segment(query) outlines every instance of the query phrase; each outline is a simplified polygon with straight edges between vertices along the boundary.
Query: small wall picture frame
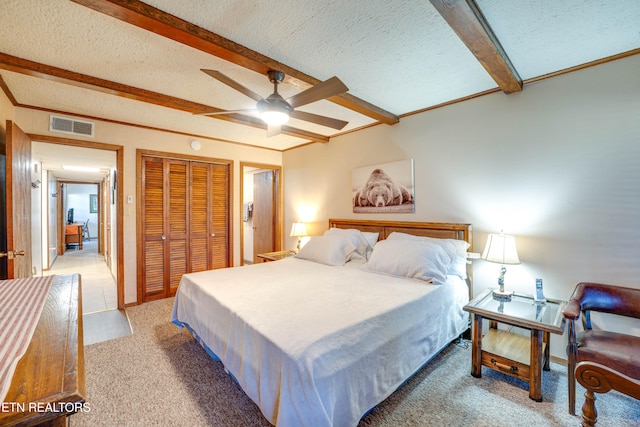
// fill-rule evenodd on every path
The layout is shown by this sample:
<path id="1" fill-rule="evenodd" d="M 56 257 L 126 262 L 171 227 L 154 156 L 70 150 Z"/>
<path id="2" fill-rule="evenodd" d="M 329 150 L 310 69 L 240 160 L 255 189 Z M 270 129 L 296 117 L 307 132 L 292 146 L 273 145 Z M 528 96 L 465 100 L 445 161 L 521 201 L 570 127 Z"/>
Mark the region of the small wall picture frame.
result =
<path id="1" fill-rule="evenodd" d="M 97 194 L 90 194 L 89 196 L 89 200 L 90 204 L 89 211 L 91 213 L 97 213 L 98 211 L 98 199 Z"/>

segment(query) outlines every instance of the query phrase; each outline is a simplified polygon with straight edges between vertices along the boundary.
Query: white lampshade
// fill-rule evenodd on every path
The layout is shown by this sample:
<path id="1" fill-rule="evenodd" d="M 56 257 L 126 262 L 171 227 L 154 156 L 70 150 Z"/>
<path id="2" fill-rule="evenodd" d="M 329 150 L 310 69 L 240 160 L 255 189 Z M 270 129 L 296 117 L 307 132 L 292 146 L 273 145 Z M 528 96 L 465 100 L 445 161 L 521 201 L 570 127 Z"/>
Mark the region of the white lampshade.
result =
<path id="1" fill-rule="evenodd" d="M 488 261 L 503 264 L 520 264 L 520 262 L 516 248 L 515 237 L 513 236 L 501 234 L 490 234 L 487 239 L 486 245 L 482 254 L 482 258 Z"/>
<path id="2" fill-rule="evenodd" d="M 270 110 L 271 111 L 265 111 L 260 113 L 260 117 L 267 125 L 275 126 L 284 124 L 288 121 L 290 116 L 286 112 Z"/>
<path id="3" fill-rule="evenodd" d="M 305 223 L 301 222 L 294 222 L 291 229 L 290 236 L 295 237 L 303 237 L 307 236 L 306 226 Z"/>

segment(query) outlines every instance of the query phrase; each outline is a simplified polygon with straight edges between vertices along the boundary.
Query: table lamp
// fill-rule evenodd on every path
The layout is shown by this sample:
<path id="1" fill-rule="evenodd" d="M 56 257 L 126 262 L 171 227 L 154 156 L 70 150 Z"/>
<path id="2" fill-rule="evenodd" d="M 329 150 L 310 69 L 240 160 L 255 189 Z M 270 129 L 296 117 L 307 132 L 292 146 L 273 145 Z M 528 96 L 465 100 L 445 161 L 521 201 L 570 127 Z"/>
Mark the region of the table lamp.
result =
<path id="1" fill-rule="evenodd" d="M 519 260 L 514 236 L 506 235 L 502 234 L 489 234 L 482 256 L 482 258 L 490 262 L 498 263 L 502 264 L 498 281 L 499 289 L 493 291 L 494 298 L 501 300 L 510 300 L 513 291 L 505 291 L 504 286 L 504 276 L 507 271 L 505 265 L 507 264 L 511 265 L 520 264 Z"/>
<path id="2" fill-rule="evenodd" d="M 307 236 L 306 226 L 305 223 L 301 222 L 294 222 L 291 229 L 290 236 L 293 237 L 297 237 L 297 251 L 300 251 L 301 239 L 303 237 Z"/>

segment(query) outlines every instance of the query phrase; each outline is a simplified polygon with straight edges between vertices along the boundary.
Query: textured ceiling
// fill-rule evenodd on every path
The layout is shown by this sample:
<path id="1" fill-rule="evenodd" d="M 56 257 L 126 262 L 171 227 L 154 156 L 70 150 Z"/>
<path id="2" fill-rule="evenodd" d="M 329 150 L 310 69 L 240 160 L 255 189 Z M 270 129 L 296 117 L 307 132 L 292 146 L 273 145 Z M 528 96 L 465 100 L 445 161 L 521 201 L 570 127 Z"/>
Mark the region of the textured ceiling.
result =
<path id="1" fill-rule="evenodd" d="M 109 174 L 111 170 L 116 168 L 116 156 L 115 152 L 81 147 L 68 146 L 61 150 L 59 145 L 34 141 L 32 144 L 32 157 L 41 161 L 43 170 L 47 170 L 53 173 L 54 176 L 61 180 L 92 182 L 101 182 L 103 178 Z M 63 166 L 87 166 L 97 168 L 100 170 L 96 172 L 65 170 Z"/>
<path id="2" fill-rule="evenodd" d="M 147 0 L 146 4 L 321 81 L 337 75 L 349 88 L 349 94 L 396 117 L 499 88 L 494 78 L 468 48 L 433 3 L 454 7 L 459 1 L 393 0 L 334 0 L 281 0 L 274 2 L 250 0 Z M 265 75 L 74 2 L 66 0 L 3 0 L 0 6 L 0 54 L 35 62 L 37 66 L 54 67 L 92 78 L 219 109 L 252 109 L 256 102 L 201 72 L 201 68 L 218 70 L 266 98 L 273 90 Z M 640 48 L 640 1 L 634 0 L 476 0 L 477 6 L 520 78 L 525 81 Z M 97 84 L 83 85 L 24 70 L 0 61 L 0 76 L 18 105 L 41 108 L 69 115 L 105 119 L 187 133 L 196 137 L 224 140 L 281 150 L 308 143 L 311 139 L 286 133 L 267 138 L 265 129 L 193 114 L 189 111 L 132 99 L 110 90 L 97 90 Z M 287 125 L 325 138 L 377 123 L 377 119 L 324 99 L 299 109 L 350 122 L 342 131 L 293 119 Z M 279 91 L 286 98 L 311 86 L 302 78 L 286 78 Z M 99 6 L 137 1 L 91 0 Z"/>

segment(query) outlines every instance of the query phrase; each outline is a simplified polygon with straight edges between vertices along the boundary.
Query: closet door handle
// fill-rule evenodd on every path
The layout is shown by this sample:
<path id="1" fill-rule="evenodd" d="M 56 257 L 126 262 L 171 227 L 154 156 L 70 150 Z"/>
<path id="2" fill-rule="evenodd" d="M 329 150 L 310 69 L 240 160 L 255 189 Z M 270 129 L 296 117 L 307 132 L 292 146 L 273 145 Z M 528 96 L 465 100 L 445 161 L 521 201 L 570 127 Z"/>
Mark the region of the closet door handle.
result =
<path id="1" fill-rule="evenodd" d="M 215 233 L 210 233 L 212 234 L 209 236 L 214 237 L 217 235 Z"/>
<path id="2" fill-rule="evenodd" d="M 162 240 L 166 240 L 166 236 L 164 235 L 162 236 L 161 237 Z"/>

